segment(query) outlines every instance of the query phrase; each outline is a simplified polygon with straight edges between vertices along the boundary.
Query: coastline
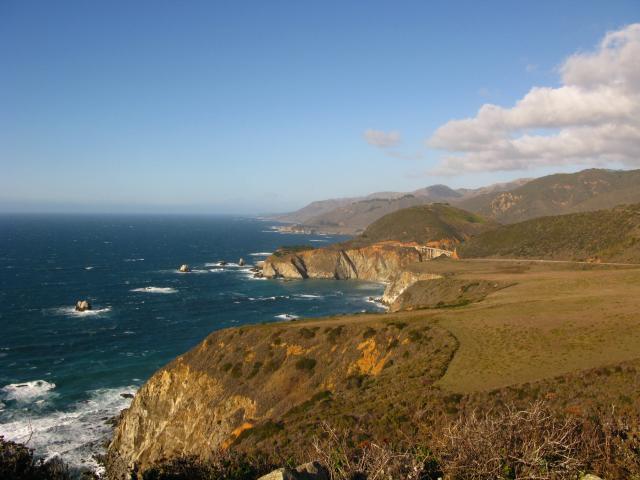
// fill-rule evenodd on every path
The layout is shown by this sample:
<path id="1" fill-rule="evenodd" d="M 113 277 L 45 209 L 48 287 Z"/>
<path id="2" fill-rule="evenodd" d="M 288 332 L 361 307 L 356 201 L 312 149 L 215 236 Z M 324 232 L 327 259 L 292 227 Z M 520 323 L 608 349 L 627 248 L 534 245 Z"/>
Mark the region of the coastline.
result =
<path id="1" fill-rule="evenodd" d="M 23 292 L 38 292 L 32 309 L 24 310 L 17 301 L 2 313 L 16 318 L 5 333 L 0 349 L 4 369 L 0 368 L 0 393 L 0 434 L 17 441 L 29 441 L 43 458 L 58 454 L 81 467 L 91 461 L 92 453 L 82 453 L 87 448 L 104 440 L 105 422 L 127 407 L 130 399 L 120 397 L 121 393 L 130 394 L 157 370 L 190 349 L 213 331 L 260 322 L 287 323 L 293 318 L 379 310 L 380 306 L 369 303 L 369 297 L 381 295 L 381 285 L 370 283 L 361 290 L 350 284 L 252 281 L 249 265 L 270 254 L 279 244 L 294 243 L 299 236 L 285 233 L 260 233 L 273 223 L 250 218 L 191 216 L 112 216 L 80 217 L 52 216 L 8 217 L 6 227 L 19 241 L 14 248 L 29 248 L 29 238 L 40 236 L 40 231 L 65 232 L 49 245 L 53 256 L 46 258 L 25 254 L 0 259 L 0 282 L 7 285 L 21 277 Z M 54 387 L 18 402 L 10 392 L 28 382 L 47 382 Z M 79 298 L 87 298 L 95 308 L 87 312 L 74 312 L 73 306 Z M 228 244 L 210 241 L 222 232 L 231 238 Z M 87 350 L 69 354 L 69 345 L 78 342 Z M 182 263 L 190 264 L 192 273 L 175 273 Z M 23 339 L 19 325 L 28 325 L 32 335 Z M 336 241 L 325 236 L 310 236 L 310 240 Z M 25 346 L 20 351 L 15 345 L 20 337 Z M 235 266 L 240 257 L 245 259 L 245 267 Z M 33 434 L 24 432 L 29 424 L 33 427 Z M 88 374 L 78 377 L 77 368 Z M 26 350 L 32 344 L 33 354 Z"/>

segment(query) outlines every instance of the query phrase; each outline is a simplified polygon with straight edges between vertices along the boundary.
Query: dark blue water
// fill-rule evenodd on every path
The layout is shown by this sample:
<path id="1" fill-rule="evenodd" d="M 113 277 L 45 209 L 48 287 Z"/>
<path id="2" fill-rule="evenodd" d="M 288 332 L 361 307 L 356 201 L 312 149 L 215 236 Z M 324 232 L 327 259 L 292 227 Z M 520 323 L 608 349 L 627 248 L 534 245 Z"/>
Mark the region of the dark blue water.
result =
<path id="1" fill-rule="evenodd" d="M 73 464 L 92 463 L 91 456 L 110 432 L 105 421 L 131 401 L 126 394 L 134 392 L 157 368 L 195 345 L 213 330 L 243 324 L 278 321 L 284 314 L 303 317 L 380 309 L 367 298 L 381 294 L 382 285 L 326 280 L 285 281 L 253 279 L 248 269 L 236 265 L 240 257 L 251 265 L 281 245 L 307 244 L 318 246 L 345 239 L 338 237 L 275 234 L 270 223 L 256 219 L 223 217 L 149 216 L 33 216 L 11 217 L 0 217 L 0 436 L 26 442 L 44 457 L 58 454 Z M 72 309 L 78 299 L 89 299 L 94 311 L 80 314 Z M 180 274 L 176 269 L 183 263 L 191 265 L 192 273 Z M 216 265 L 220 261 L 230 262 L 226 267 Z"/>

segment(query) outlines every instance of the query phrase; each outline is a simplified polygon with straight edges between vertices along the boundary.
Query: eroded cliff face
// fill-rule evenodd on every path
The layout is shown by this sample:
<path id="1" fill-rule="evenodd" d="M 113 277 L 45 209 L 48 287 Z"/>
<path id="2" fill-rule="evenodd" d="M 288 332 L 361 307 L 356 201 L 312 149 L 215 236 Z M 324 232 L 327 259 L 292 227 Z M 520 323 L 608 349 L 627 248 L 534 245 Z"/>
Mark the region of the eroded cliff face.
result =
<path id="1" fill-rule="evenodd" d="M 359 279 L 373 281 L 388 281 L 409 264 L 426 260 L 420 252 L 414 247 L 381 243 L 359 248 L 347 249 L 335 248 L 327 248 L 291 253 L 273 255 L 267 258 L 263 265 L 263 275 L 267 277 L 304 278 Z"/>
<path id="2" fill-rule="evenodd" d="M 340 324 L 340 319 L 254 326 L 220 331 L 212 334 L 194 349 L 178 358 L 152 376 L 137 394 L 130 408 L 123 413 L 109 449 L 108 470 L 110 478 L 128 479 L 134 465 L 139 472 L 164 459 L 182 456 L 193 456 L 206 460 L 219 449 L 231 448 L 252 451 L 266 444 L 282 453 L 312 440 L 308 430 L 310 419 L 353 421 L 352 412 L 381 409 L 380 415 L 359 419 L 357 424 L 386 436 L 395 417 L 382 419 L 381 415 L 395 414 L 411 403 L 399 402 L 409 387 L 420 388 L 433 383 L 443 375 L 458 343 L 450 333 L 436 325 L 420 325 L 419 329 L 386 321 L 378 316 L 363 316 L 362 321 Z M 417 365 L 425 365 L 409 378 L 403 372 Z"/>
<path id="3" fill-rule="evenodd" d="M 413 246 L 387 242 L 353 249 L 328 248 L 309 250 L 300 252 L 272 255 L 265 260 L 262 269 L 263 275 L 268 278 L 314 278 L 357 279 L 387 283 L 387 287 L 381 300 L 387 305 L 393 304 L 400 295 L 415 282 L 440 278 L 440 274 L 418 273 L 406 270 L 407 266 L 415 263 L 429 261 L 429 258 Z M 442 248 L 442 244 L 438 243 L 436 248 Z"/>
<path id="4" fill-rule="evenodd" d="M 410 287 L 417 282 L 438 279 L 443 277 L 439 274 L 427 273 L 419 273 L 405 270 L 394 275 L 391 279 L 386 288 L 382 298 L 382 302 L 390 306 Z M 401 308 L 398 308 L 393 310 L 396 311 Z"/>

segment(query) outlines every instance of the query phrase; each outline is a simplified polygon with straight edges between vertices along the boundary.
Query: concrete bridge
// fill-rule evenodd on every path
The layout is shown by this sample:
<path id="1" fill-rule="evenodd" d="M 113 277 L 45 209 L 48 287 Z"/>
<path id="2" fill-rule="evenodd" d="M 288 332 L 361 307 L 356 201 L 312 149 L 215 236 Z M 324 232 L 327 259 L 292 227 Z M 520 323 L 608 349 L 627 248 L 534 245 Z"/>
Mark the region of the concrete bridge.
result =
<path id="1" fill-rule="evenodd" d="M 432 247 L 424 246 L 416 246 L 415 248 L 424 256 L 428 259 L 433 259 L 444 255 L 448 257 L 457 258 L 457 255 L 455 251 L 451 251 Z"/>

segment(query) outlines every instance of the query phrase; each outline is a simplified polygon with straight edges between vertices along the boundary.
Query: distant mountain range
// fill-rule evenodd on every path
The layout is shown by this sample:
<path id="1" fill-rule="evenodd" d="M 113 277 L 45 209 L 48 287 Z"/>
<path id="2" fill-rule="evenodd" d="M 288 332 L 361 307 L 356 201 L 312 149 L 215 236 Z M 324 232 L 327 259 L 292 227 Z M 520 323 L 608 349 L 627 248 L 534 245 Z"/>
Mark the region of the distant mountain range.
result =
<path id="1" fill-rule="evenodd" d="M 640 202 L 640 170 L 622 171 L 616 170 L 591 169 L 571 174 L 558 174 L 532 179 L 522 179 L 475 189 L 453 189 L 444 185 L 433 185 L 411 192 L 377 192 L 364 197 L 333 199 L 314 202 L 295 212 L 270 217 L 275 220 L 334 233 L 357 234 L 383 216 L 401 209 L 437 202 L 451 204 L 501 223 L 513 223 L 543 216 L 590 211 Z"/>
<path id="2" fill-rule="evenodd" d="M 438 202 L 455 204 L 482 195 L 488 195 L 513 189 L 527 183 L 531 179 L 520 179 L 511 182 L 494 184 L 489 186 L 475 189 L 453 189 L 445 185 L 433 185 L 410 192 L 378 192 L 362 197 L 355 197 L 323 200 L 313 202 L 301 209 L 294 212 L 272 216 L 271 219 L 282 222 L 296 224 L 307 227 L 312 227 L 329 232 L 352 234 L 361 233 L 365 228 L 378 219 L 388 214 L 405 208 Z"/>

